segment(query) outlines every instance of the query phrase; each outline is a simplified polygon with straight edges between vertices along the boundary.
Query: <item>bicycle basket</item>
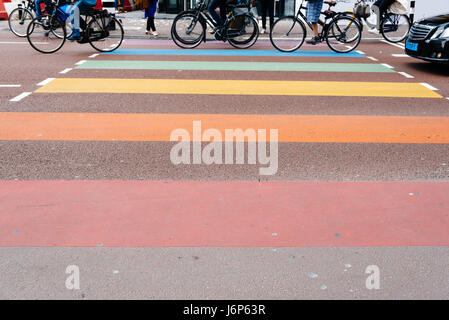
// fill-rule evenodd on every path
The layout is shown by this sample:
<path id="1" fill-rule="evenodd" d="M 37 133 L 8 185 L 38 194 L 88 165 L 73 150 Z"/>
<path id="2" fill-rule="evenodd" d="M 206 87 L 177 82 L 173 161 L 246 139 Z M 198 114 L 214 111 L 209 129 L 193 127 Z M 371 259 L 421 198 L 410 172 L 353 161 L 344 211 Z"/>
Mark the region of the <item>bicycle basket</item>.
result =
<path id="1" fill-rule="evenodd" d="M 367 4 L 361 3 L 357 3 L 354 8 L 354 15 L 360 18 L 368 18 L 371 14 L 370 6 Z"/>

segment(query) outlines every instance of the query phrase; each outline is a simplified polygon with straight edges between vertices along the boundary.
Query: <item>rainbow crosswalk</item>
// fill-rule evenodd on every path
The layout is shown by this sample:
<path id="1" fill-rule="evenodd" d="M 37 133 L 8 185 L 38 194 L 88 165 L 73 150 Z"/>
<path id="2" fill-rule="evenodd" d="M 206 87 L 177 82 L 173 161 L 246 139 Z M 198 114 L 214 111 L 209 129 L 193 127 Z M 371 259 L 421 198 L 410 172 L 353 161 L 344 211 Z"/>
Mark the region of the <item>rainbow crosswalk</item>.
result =
<path id="1" fill-rule="evenodd" d="M 88 155 L 104 148 L 125 148 L 132 143 L 157 144 L 165 151 L 166 171 L 175 170 L 175 165 L 169 163 L 171 131 L 184 127 L 193 137 L 192 122 L 201 121 L 203 130 L 215 129 L 222 133 L 229 128 L 279 129 L 279 143 L 288 145 L 315 144 L 318 149 L 325 145 L 341 144 L 343 151 L 355 147 L 361 154 L 372 144 L 388 155 L 390 145 L 399 145 L 403 148 L 449 145 L 449 117 L 394 114 L 395 102 L 422 106 L 438 103 L 443 97 L 428 85 L 402 77 L 390 66 L 368 60 L 363 53 L 338 54 L 327 50 L 303 50 L 286 54 L 265 47 L 248 50 L 221 49 L 215 42 L 212 49 L 185 50 L 170 48 L 164 43 L 158 48 L 145 48 L 130 40 L 126 47 L 82 62 L 71 72 L 46 83 L 37 89 L 29 99 L 61 99 L 68 96 L 79 102 L 71 109 L 62 105 L 60 111 L 0 113 L 0 139 L 7 142 L 56 143 L 74 143 Z M 0 229 L 0 246 L 96 246 L 99 242 L 104 246 L 255 246 L 449 246 L 449 197 L 449 183 L 434 181 L 423 182 L 398 180 L 394 182 L 372 180 L 363 182 L 336 174 L 333 182 L 318 182 L 314 176 L 308 176 L 309 181 L 256 181 L 258 176 L 244 175 L 238 179 L 213 181 L 214 166 L 203 165 L 199 179 L 187 179 L 190 166 L 182 167 L 184 172 L 166 181 L 128 179 L 119 177 L 111 180 L 56 181 L 52 180 L 9 182 L 0 184 L 0 195 L 9 199 Z M 266 101 L 278 101 L 280 109 L 285 99 L 290 99 L 289 109 L 283 113 L 270 113 Z M 389 115 L 365 108 L 371 102 L 392 106 Z M 155 161 L 152 154 L 140 154 L 134 165 Z M 112 105 L 129 104 L 133 110 L 141 102 L 137 112 L 119 111 Z M 333 103 L 344 112 L 349 105 L 355 112 L 330 113 Z M 167 111 L 157 101 L 176 105 Z M 20 229 L 21 233 L 10 237 L 9 229 Z M 217 105 L 230 104 L 226 112 L 222 112 Z M 31 215 L 28 207 L 31 202 L 37 206 Z M 280 154 L 279 170 L 283 170 L 283 155 Z M 275 72 L 279 79 L 266 79 Z M 323 151 L 322 158 L 331 157 Z M 315 114 L 309 110 L 316 105 Z M 416 191 L 422 196 L 413 198 Z"/>

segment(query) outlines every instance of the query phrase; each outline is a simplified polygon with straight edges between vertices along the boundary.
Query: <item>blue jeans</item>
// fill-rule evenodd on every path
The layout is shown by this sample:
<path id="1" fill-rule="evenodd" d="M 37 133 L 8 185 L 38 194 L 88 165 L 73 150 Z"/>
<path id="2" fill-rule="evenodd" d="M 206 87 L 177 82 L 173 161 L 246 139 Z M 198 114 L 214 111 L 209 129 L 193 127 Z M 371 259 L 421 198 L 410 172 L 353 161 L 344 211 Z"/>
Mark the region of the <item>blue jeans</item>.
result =
<path id="1" fill-rule="evenodd" d="M 72 26 L 73 34 L 75 36 L 80 34 L 80 13 L 88 11 L 93 8 L 96 4 L 96 0 L 78 0 L 72 7 L 70 13 L 70 21 Z"/>
<path id="2" fill-rule="evenodd" d="M 225 16 L 225 11 L 226 9 L 224 0 L 211 0 L 211 1 L 208 7 L 208 11 L 213 19 L 214 19 L 218 26 L 220 26 L 224 24 L 222 17 Z M 220 8 L 220 16 L 215 10 L 218 8 Z"/>

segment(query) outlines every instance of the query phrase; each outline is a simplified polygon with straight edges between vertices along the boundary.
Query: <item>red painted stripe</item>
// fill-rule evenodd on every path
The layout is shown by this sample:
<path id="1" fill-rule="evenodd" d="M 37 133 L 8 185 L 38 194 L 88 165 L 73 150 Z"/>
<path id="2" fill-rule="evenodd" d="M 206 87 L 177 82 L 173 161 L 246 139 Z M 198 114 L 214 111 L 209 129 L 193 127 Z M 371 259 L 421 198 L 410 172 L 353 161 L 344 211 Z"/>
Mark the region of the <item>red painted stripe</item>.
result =
<path id="1" fill-rule="evenodd" d="M 135 181 L 4 181 L 0 183 L 0 246 L 97 246 L 100 242 L 104 246 L 449 246 L 449 182 L 261 182 Z"/>

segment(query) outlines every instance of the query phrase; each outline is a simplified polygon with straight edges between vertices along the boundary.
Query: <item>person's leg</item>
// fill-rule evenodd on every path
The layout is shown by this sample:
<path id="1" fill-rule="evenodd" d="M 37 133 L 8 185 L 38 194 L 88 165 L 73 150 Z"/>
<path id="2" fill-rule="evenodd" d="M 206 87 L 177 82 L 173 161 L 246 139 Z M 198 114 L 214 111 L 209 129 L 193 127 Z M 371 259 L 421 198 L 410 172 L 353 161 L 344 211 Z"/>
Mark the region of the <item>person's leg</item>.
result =
<path id="1" fill-rule="evenodd" d="M 215 10 L 219 7 L 220 3 L 220 1 L 218 0 L 212 0 L 209 5 L 208 10 L 209 13 L 213 19 L 214 19 L 218 26 L 220 26 L 224 23 L 223 22 L 220 16 Z"/>
<path id="2" fill-rule="evenodd" d="M 376 24 L 376 28 L 379 29 L 380 27 L 381 14 L 379 13 L 381 12 L 379 7 L 376 5 L 372 5 L 371 9 L 376 15 L 377 20 Z"/>
<path id="3" fill-rule="evenodd" d="M 268 8 L 270 23 L 270 31 L 274 23 L 274 8 L 275 0 L 268 0 Z"/>
<path id="4" fill-rule="evenodd" d="M 310 1 L 308 2 L 307 11 L 307 21 L 311 23 L 314 35 L 314 36 L 311 40 L 306 42 L 313 44 L 320 42 L 320 39 L 318 29 L 318 23 L 321 10 L 323 5 L 323 1 L 319 1 Z"/>
<path id="5" fill-rule="evenodd" d="M 265 31 L 266 29 L 266 18 L 268 6 L 268 0 L 262 0 L 262 27 Z"/>
<path id="6" fill-rule="evenodd" d="M 80 10 L 79 8 L 80 2 L 76 2 L 71 8 L 69 17 L 72 28 L 72 35 L 66 40 L 76 40 L 80 38 Z"/>

